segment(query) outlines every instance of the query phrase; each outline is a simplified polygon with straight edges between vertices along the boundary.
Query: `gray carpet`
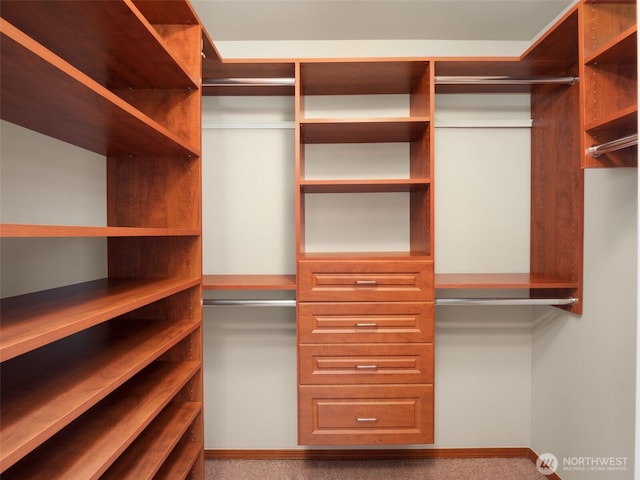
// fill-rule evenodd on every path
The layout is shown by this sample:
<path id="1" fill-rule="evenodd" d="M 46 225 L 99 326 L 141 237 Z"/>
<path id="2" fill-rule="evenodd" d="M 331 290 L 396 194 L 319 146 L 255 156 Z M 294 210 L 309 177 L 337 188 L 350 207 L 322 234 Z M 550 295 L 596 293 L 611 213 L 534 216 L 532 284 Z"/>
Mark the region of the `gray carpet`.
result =
<path id="1" fill-rule="evenodd" d="M 522 458 L 473 458 L 469 459 L 417 459 L 365 460 L 223 460 L 214 459 L 205 461 L 205 480 L 211 480 L 546 480 L 545 476 L 538 472 L 535 465 L 531 460 Z"/>

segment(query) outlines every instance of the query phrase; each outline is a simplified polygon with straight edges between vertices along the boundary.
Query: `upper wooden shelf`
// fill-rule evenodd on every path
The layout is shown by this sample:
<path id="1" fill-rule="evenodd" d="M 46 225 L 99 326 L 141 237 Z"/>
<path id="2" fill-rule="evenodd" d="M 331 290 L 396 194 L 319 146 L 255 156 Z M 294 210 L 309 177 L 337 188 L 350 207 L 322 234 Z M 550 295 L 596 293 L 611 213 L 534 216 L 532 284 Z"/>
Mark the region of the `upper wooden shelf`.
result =
<path id="1" fill-rule="evenodd" d="M 396 142 L 406 142 L 419 139 L 428 131 L 429 117 L 412 117 L 410 118 L 387 118 L 365 119 L 304 119 L 301 124 L 301 141 L 308 144 L 331 143 L 373 143 Z"/>
<path id="2" fill-rule="evenodd" d="M 0 326 L 0 358 L 2 362 L 103 322 L 189 288 L 200 284 L 200 278 L 172 278 L 170 279 L 118 280 L 102 279 L 3 299 L 0 308 L 2 322 Z"/>
<path id="3" fill-rule="evenodd" d="M 21 238 L 44 237 L 125 237 L 134 236 L 138 237 L 155 236 L 199 236 L 201 231 L 192 229 L 143 228 L 133 227 L 82 226 L 50 225 L 26 224 L 0 224 L 0 238 Z"/>
<path id="4" fill-rule="evenodd" d="M 311 60 L 303 61 L 300 66 L 301 90 L 303 95 L 358 95 L 381 94 L 410 94 L 424 80 L 428 70 L 429 62 L 423 59 L 381 59 L 364 61 L 348 60 L 315 61 Z"/>
<path id="5" fill-rule="evenodd" d="M 633 25 L 617 36 L 608 43 L 602 46 L 597 50 L 586 56 L 584 62 L 587 64 L 602 64 L 635 65 L 637 62 L 637 25 Z"/>
<path id="6" fill-rule="evenodd" d="M 585 130 L 590 131 L 599 130 L 615 132 L 617 136 L 621 136 L 627 133 L 633 133 L 637 131 L 637 103 L 621 110 L 617 111 L 598 119 L 585 125 Z"/>
<path id="7" fill-rule="evenodd" d="M 203 275 L 202 289 L 207 290 L 296 290 L 296 275 Z"/>
<path id="8" fill-rule="evenodd" d="M 2 18 L 0 22 L 1 37 L 0 42 L 2 68 L 0 72 L 1 90 L 2 118 L 13 123 L 103 155 L 114 155 L 199 156 L 200 145 L 192 145 L 147 116 L 7 22 Z M 112 2 L 88 2 L 99 4 Z"/>
<path id="9" fill-rule="evenodd" d="M 384 179 L 382 180 L 301 180 L 300 185 L 304 193 L 364 193 L 369 192 L 373 193 L 396 192 L 406 192 L 424 189 L 431 183 L 428 179 Z"/>
<path id="10" fill-rule="evenodd" d="M 192 76 L 137 7 L 130 2 L 118 0 L 101 1 L 74 0 L 70 1 L 30 0 L 28 1 L 2 0 L 2 17 L 29 36 L 102 85 L 112 88 L 196 88 L 200 80 Z M 147 2 L 139 2 L 158 24 L 165 9 L 172 15 L 168 7 L 180 3 L 185 8 L 185 2 L 153 2 L 159 4 L 152 9 Z M 191 14 L 191 22 L 196 23 L 197 19 Z M 172 18 L 189 18 L 183 14 Z"/>
<path id="11" fill-rule="evenodd" d="M 500 273 L 492 274 L 488 273 L 444 274 L 435 274 L 435 289 L 556 289 L 579 288 L 579 282 L 561 280 L 541 275 L 526 273 Z"/>

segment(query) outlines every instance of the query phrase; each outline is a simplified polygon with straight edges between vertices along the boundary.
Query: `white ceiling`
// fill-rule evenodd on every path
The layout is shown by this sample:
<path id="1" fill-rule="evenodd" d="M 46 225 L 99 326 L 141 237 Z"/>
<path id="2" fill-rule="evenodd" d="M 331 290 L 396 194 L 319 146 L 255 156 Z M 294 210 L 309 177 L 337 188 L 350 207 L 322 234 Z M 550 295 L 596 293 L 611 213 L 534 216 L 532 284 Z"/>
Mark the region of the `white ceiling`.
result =
<path id="1" fill-rule="evenodd" d="M 192 0 L 193 5 L 214 42 L 273 41 L 394 40 L 531 41 L 575 0 Z"/>

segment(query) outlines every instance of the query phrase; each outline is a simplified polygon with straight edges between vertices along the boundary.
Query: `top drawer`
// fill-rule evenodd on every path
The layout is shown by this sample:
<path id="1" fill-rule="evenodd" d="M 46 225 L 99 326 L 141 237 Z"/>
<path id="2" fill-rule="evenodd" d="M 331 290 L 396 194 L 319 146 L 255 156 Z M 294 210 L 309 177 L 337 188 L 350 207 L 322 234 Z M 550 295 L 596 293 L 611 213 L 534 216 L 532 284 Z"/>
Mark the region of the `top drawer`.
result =
<path id="1" fill-rule="evenodd" d="M 433 301 L 433 262 L 428 260 L 410 260 L 400 261 L 378 260 L 300 260 L 298 267 L 298 301 L 307 301 Z"/>

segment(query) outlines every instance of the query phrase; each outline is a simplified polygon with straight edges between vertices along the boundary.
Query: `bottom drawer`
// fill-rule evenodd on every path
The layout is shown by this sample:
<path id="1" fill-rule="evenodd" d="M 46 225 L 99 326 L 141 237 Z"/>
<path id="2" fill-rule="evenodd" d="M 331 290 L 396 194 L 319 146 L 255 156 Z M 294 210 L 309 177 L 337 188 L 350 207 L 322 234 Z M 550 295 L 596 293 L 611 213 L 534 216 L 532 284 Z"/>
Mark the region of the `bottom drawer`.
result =
<path id="1" fill-rule="evenodd" d="M 413 444 L 434 443 L 433 399 L 433 385 L 364 385 L 342 386 L 328 385 L 326 386 L 300 386 L 298 404 L 298 425 L 299 443 L 303 445 L 338 445 Z"/>

